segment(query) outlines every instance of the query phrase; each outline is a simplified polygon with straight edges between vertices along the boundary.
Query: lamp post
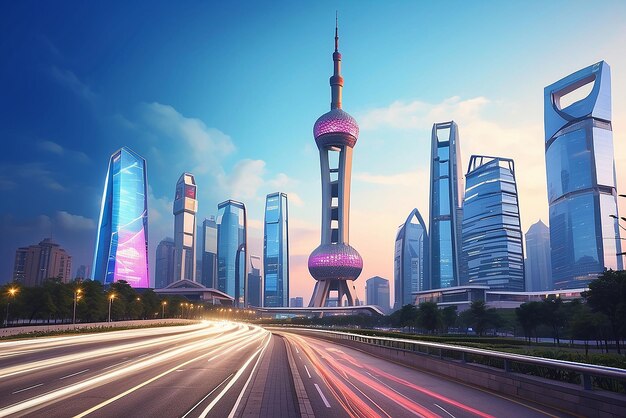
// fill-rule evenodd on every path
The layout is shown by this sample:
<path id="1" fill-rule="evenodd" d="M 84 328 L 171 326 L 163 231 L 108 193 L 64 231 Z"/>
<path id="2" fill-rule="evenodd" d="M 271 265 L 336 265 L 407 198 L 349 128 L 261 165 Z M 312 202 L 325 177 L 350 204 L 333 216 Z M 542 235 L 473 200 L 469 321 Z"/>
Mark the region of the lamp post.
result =
<path id="1" fill-rule="evenodd" d="M 112 302 L 114 299 L 115 298 L 115 294 L 110 294 L 109 297 L 109 303 L 108 318 L 108 322 L 111 322 L 111 312 Z"/>
<path id="2" fill-rule="evenodd" d="M 18 290 L 17 288 L 13 287 L 8 289 L 8 294 L 9 298 L 7 300 L 6 314 L 5 321 L 5 327 L 8 327 L 9 315 L 9 307 L 11 298 L 14 297 Z"/>
<path id="3" fill-rule="evenodd" d="M 160 304 L 162 304 L 162 319 L 164 319 L 164 314 L 165 306 L 167 305 L 167 301 L 164 301 Z"/>
<path id="4" fill-rule="evenodd" d="M 75 324 L 76 322 L 76 310 L 77 302 L 80 298 L 81 297 L 80 294 L 82 291 L 82 289 L 78 288 L 79 289 L 75 289 L 74 293 L 73 310 L 73 322 L 71 323 Z"/>

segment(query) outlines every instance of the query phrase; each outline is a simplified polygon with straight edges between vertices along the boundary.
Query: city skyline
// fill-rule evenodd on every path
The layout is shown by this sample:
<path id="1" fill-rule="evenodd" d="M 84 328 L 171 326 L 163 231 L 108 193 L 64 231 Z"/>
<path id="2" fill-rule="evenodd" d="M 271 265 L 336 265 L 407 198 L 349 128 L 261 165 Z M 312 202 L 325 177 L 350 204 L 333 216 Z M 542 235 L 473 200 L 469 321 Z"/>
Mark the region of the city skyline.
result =
<path id="1" fill-rule="evenodd" d="M 157 242 L 173 234 L 171 185 L 182 171 L 199 169 L 200 217 L 214 213 L 218 201 L 236 197 L 250 208 L 250 252 L 261 254 L 263 197 L 268 192 L 282 188 L 289 195 L 292 239 L 292 294 L 310 294 L 313 283 L 306 269 L 306 256 L 315 246 L 319 217 L 319 195 L 313 192 L 320 187 L 310 136 L 310 121 L 327 102 L 326 92 L 319 88 L 328 74 L 327 52 L 334 10 L 319 6 L 311 15 L 320 29 L 306 35 L 294 29 L 284 14 L 277 15 L 277 33 L 265 32 L 262 40 L 291 49 L 306 46 L 306 63 L 312 67 L 309 74 L 290 59 L 288 86 L 276 100 L 289 102 L 296 84 L 300 87 L 302 110 L 290 111 L 289 130 L 276 139 L 284 153 L 298 156 L 291 161 L 271 158 L 262 148 L 277 135 L 260 103 L 263 93 L 254 94 L 257 113 L 247 127 L 237 127 L 238 118 L 224 119 L 223 112 L 210 113 L 230 97 L 225 94 L 195 96 L 189 88 L 180 90 L 194 97 L 190 102 L 168 89 L 158 90 L 153 78 L 138 84 L 133 92 L 112 101 L 108 88 L 119 94 L 114 78 L 109 78 L 96 68 L 93 54 L 83 62 L 76 46 L 65 37 L 66 32 L 44 25 L 34 42 L 42 60 L 19 54 L 16 61 L 37 63 L 15 82 L 18 86 L 29 76 L 46 83 L 49 96 L 59 97 L 78 115 L 78 119 L 61 118 L 58 126 L 35 118 L 32 129 L 19 125 L 28 115 L 12 87 L 5 90 L 14 104 L 4 116 L 3 136 L 26 142 L 24 148 L 9 144 L 0 173 L 0 185 L 10 198 L 2 202 L 2 227 L 7 233 L 2 244 L 2 268 L 9 279 L 15 249 L 52 235 L 75 258 L 74 265 L 92 264 L 82 247 L 93 248 L 98 207 L 107 158 L 124 140 L 149 162 L 150 273 Z M 440 120 L 458 120 L 465 162 L 469 154 L 486 152 L 480 142 L 492 144 L 492 154 L 515 158 L 519 179 L 521 212 L 525 229 L 539 219 L 548 224 L 544 173 L 541 96 L 544 87 L 567 74 L 606 58 L 613 68 L 614 139 L 619 193 L 626 182 L 624 134 L 626 62 L 618 55 L 620 34 L 614 23 L 624 16 L 623 6 L 616 4 L 608 25 L 591 34 L 572 35 L 580 45 L 598 45 L 593 41 L 604 37 L 604 43 L 587 54 L 578 52 L 586 48 L 552 43 L 544 47 L 531 35 L 527 48 L 515 58 L 501 47 L 505 63 L 499 66 L 470 65 L 461 82 L 456 82 L 450 69 L 437 77 L 427 65 L 432 52 L 417 60 L 414 48 L 401 40 L 411 32 L 405 21 L 390 12 L 379 19 L 393 18 L 400 27 L 372 42 L 365 32 L 368 23 L 376 22 L 374 6 L 361 18 L 352 4 L 340 9 L 344 51 L 351 57 L 345 69 L 351 107 L 363 130 L 353 175 L 351 240 L 365 259 L 364 277 L 392 277 L 393 265 L 392 246 L 397 225 L 414 206 L 428 216 L 427 200 L 423 198 L 428 158 L 424 153 L 429 139 L 426 126 Z M 185 166 L 163 171 L 163 144 L 174 139 L 183 148 L 178 156 Z M 105 68 L 118 64 L 126 52 L 117 57 L 106 42 L 89 32 L 85 36 L 95 42 L 94 54 L 103 54 Z M 540 66 L 541 70 L 522 74 L 514 68 L 533 65 L 558 46 L 560 59 Z M 387 63 L 379 64 L 368 61 L 367 49 L 373 46 L 386 53 Z M 194 152 L 204 148 L 204 158 L 214 158 L 219 170 L 210 174 Z M 373 75 L 394 74 L 400 80 L 371 83 Z M 405 154 L 384 145 L 392 138 L 409 149 Z M 188 60 L 175 71 L 179 76 L 196 71 Z M 217 56 L 225 50 L 210 45 L 198 49 Z M 408 55 L 412 74 L 409 78 L 399 58 Z M 519 42 L 514 31 L 502 30 L 503 38 Z M 130 74 L 133 81 L 147 70 L 138 67 Z M 246 87 L 251 79 L 236 71 L 236 76 Z M 583 18 L 571 10 L 572 27 Z M 380 238 L 380 245 L 372 246 L 369 242 L 372 234 Z M 469 57 L 466 53 L 457 58 L 450 56 L 450 64 Z M 203 93 L 216 88 L 205 80 Z M 18 210 L 14 202 L 27 203 L 24 211 Z M 97 140 L 87 147 L 83 141 L 91 136 Z M 443 45 L 460 41 L 443 37 Z M 364 283 L 356 282 L 362 299 Z M 495 8 L 502 14 L 513 6 Z M 100 125 L 113 121 L 110 131 Z M 459 19 L 461 11 L 453 13 L 452 20 Z M 16 33 L 25 30 L 6 25 Z M 418 32 L 423 36 L 429 32 L 425 27 Z M 540 28 L 541 17 L 532 18 Z M 388 204 L 381 196 L 393 196 Z M 68 133 L 80 124 L 77 134 Z M 285 33 L 292 38 L 285 46 Z M 272 113 L 285 111 L 279 105 Z M 381 205 L 368 205 L 374 199 Z"/>

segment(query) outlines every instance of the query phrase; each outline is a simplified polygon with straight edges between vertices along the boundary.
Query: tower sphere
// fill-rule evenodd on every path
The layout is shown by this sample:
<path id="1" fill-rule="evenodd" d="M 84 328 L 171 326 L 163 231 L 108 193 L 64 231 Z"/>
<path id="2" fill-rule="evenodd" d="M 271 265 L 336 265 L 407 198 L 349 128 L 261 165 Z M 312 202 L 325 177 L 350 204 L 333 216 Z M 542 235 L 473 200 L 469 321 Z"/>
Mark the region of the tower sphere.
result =
<path id="1" fill-rule="evenodd" d="M 328 134 L 346 134 L 352 136 L 355 144 L 358 138 L 359 130 L 358 124 L 354 118 L 346 112 L 339 108 L 335 108 L 324 114 L 318 118 L 314 125 L 313 132 L 316 140 L 322 136 Z"/>
<path id="2" fill-rule="evenodd" d="M 330 279 L 349 280 L 355 280 L 361 273 L 363 266 L 363 261 L 360 255 L 354 248 L 347 244 L 341 243 L 336 244 L 323 244 L 316 248 L 309 257 L 308 262 L 308 267 L 311 274 L 316 280 Z"/>

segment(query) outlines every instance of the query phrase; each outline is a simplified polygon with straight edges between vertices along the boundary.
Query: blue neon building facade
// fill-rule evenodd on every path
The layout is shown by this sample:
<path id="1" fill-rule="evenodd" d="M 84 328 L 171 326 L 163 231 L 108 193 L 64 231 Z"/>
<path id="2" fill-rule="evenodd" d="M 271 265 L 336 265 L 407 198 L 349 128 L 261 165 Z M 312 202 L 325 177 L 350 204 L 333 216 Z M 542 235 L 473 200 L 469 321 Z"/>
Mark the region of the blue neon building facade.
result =
<path id="1" fill-rule="evenodd" d="M 431 289 L 451 287 L 459 285 L 462 272 L 461 245 L 461 225 L 463 214 L 462 208 L 463 194 L 463 182 L 460 147 L 457 124 L 453 121 L 433 124 L 431 143 L 430 203 L 429 219 L 430 235 L 430 263 L 429 268 Z"/>
<path id="2" fill-rule="evenodd" d="M 610 68 L 606 62 L 602 61 L 578 71 L 546 87 L 544 91 L 545 145 L 550 227 L 552 278 L 555 289 L 579 288 L 585 286 L 606 269 L 623 269 L 623 257 L 616 255 L 622 252 L 617 219 L 610 216 L 618 216 L 611 116 L 611 91 Z M 562 107 L 562 99 L 571 92 L 588 85 L 592 87 L 589 96 Z"/>
<path id="3" fill-rule="evenodd" d="M 426 290 L 429 275 L 428 274 L 428 247 L 429 243 L 427 229 L 422 217 L 417 209 L 413 209 L 403 225 L 398 228 L 395 242 L 394 259 L 394 304 L 393 309 L 396 310 L 407 304 L 411 304 L 415 301 L 411 293 Z"/>
<path id="4" fill-rule="evenodd" d="M 264 226 L 264 248 L 263 261 L 265 278 L 264 282 L 263 301 L 264 307 L 289 307 L 289 261 L 288 238 L 288 199 L 286 193 L 274 193 L 267 195 L 266 200 Z"/>
<path id="5" fill-rule="evenodd" d="M 217 231 L 217 289 L 233 297 L 235 305 L 239 307 L 244 307 L 246 302 L 247 260 L 247 228 L 246 209 L 243 203 L 231 200 L 218 204 Z"/>
<path id="6" fill-rule="evenodd" d="M 461 281 L 461 285 L 488 285 L 491 289 L 524 292 L 525 288 L 524 257 L 517 187 L 513 159 L 473 155 L 470 159 L 468 171 L 465 179 L 466 183 L 465 196 L 463 205 L 462 240 L 463 259 L 467 262 L 467 274 Z"/>
<path id="7" fill-rule="evenodd" d="M 97 232 L 94 258 L 93 279 L 98 280 L 105 284 L 111 284 L 123 279 L 135 288 L 150 288 L 148 269 L 148 223 L 147 200 L 147 173 L 145 160 L 127 147 L 123 147 L 111 156 L 106 177 Z"/>

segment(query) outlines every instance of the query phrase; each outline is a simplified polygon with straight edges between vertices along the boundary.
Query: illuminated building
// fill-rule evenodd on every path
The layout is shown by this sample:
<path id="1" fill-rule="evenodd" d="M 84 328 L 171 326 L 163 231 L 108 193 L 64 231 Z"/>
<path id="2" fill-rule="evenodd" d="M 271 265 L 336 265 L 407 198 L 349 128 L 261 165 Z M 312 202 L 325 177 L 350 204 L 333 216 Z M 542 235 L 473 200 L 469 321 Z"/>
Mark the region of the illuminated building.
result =
<path id="1" fill-rule="evenodd" d="M 233 297 L 235 306 L 244 308 L 246 296 L 247 262 L 247 228 L 246 209 L 243 203 L 231 200 L 218 204 L 217 233 L 217 258 L 218 264 L 217 289 Z"/>
<path id="2" fill-rule="evenodd" d="M 426 227 L 422 218 L 418 210 L 414 209 L 403 224 L 399 228 L 396 236 L 394 252 L 394 310 L 400 309 L 402 306 L 413 303 L 414 299 L 412 293 L 427 289 L 428 271 L 428 237 Z"/>
<path id="3" fill-rule="evenodd" d="M 623 257 L 616 255 L 622 252 L 619 231 L 611 114 L 611 90 L 610 67 L 602 61 L 578 71 L 546 87 L 544 93 L 545 150 L 549 212 L 552 276 L 554 289 L 563 289 L 584 287 L 606 269 L 623 270 Z M 591 87 L 586 97 L 568 104 L 568 95 L 577 90 Z"/>
<path id="4" fill-rule="evenodd" d="M 173 204 L 173 213 L 175 217 L 174 232 L 175 250 L 175 280 L 181 280 L 183 279 L 188 280 L 195 281 L 196 257 L 196 215 L 198 207 L 195 179 L 193 175 L 189 173 L 183 173 L 177 182 L 175 198 Z"/>
<path id="5" fill-rule="evenodd" d="M 150 288 L 148 272 L 148 248 L 147 173 L 145 160 L 127 147 L 123 147 L 111 156 L 106 178 L 97 232 L 92 278 L 108 285 L 121 280 L 128 282 L 133 288 Z"/>
<path id="6" fill-rule="evenodd" d="M 333 54 L 334 74 L 330 79 L 331 91 L 331 110 L 316 120 L 313 131 L 320 157 L 322 193 L 322 209 L 321 242 L 308 258 L 308 267 L 311 275 L 317 280 L 309 306 L 318 307 L 325 307 L 331 291 L 337 292 L 337 303 L 342 304 L 344 296 L 347 300 L 347 306 L 354 306 L 356 302 L 356 295 L 353 281 L 360 275 L 363 265 L 362 257 L 349 243 L 350 182 L 352 163 L 352 153 L 358 137 L 359 130 L 356 120 L 342 109 L 342 95 L 343 79 L 340 74 L 341 64 L 341 55 L 338 50 L 338 34 L 335 30 L 335 50 Z"/>
<path id="7" fill-rule="evenodd" d="M 171 238 L 164 238 L 158 245 L 156 250 L 155 265 L 155 288 L 158 289 L 164 288 L 175 281 L 175 241 Z"/>
<path id="8" fill-rule="evenodd" d="M 16 254 L 13 275 L 13 280 L 21 283 L 26 286 L 37 286 L 42 285 L 45 280 L 50 278 L 59 279 L 65 283 L 69 282 L 71 278 L 71 267 L 72 257 L 62 248 L 50 238 L 46 238 L 38 244 L 16 249 Z"/>
<path id="9" fill-rule="evenodd" d="M 202 227 L 203 234 L 202 247 L 202 254 L 201 281 L 202 285 L 208 288 L 212 288 L 216 287 L 215 281 L 217 277 L 217 225 L 214 217 L 212 216 L 204 220 Z"/>
<path id="10" fill-rule="evenodd" d="M 288 307 L 289 299 L 289 268 L 288 213 L 288 202 L 286 193 L 274 193 L 267 195 L 266 200 L 264 228 L 264 284 L 263 288 L 264 296 L 264 307 Z"/>

